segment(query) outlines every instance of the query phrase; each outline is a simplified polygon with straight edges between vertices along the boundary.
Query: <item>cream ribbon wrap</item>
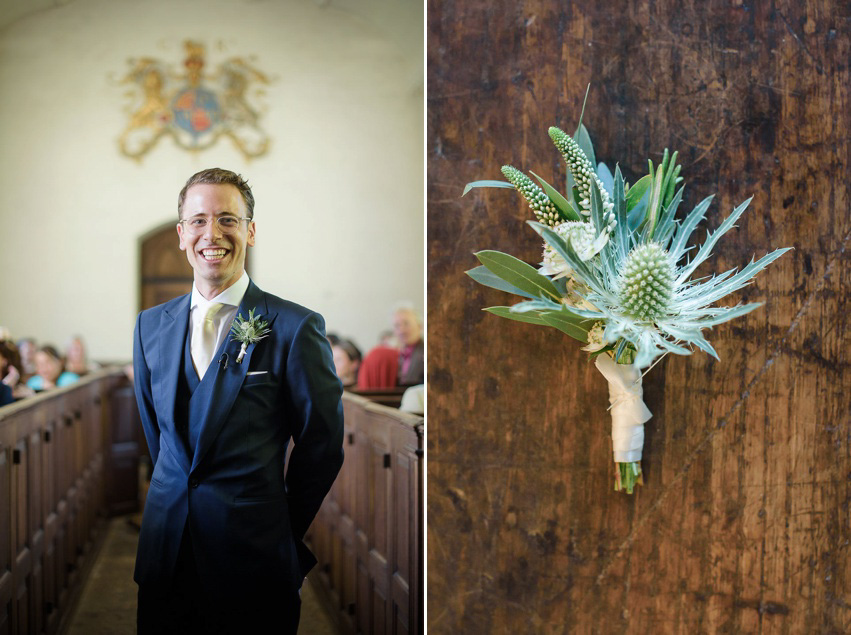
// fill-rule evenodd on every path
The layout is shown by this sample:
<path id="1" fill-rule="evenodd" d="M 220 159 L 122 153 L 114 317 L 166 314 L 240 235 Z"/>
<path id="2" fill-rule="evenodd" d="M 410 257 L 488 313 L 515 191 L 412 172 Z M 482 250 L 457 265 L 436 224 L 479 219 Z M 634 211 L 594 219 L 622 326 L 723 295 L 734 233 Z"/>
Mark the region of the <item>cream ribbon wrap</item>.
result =
<path id="1" fill-rule="evenodd" d="M 651 418 L 652 414 L 644 403 L 640 370 L 631 364 L 618 364 L 605 353 L 596 358 L 595 365 L 608 382 L 612 422 L 612 437 L 615 463 L 639 462 L 641 458 L 644 440 L 644 423 Z"/>

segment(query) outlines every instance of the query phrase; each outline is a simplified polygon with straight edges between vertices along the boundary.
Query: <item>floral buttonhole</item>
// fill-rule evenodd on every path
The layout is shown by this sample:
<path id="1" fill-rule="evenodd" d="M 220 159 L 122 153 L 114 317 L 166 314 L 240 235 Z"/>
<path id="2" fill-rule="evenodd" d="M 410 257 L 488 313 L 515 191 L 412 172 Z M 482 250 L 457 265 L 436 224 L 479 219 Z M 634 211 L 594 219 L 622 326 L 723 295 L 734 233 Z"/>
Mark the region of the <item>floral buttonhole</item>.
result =
<path id="1" fill-rule="evenodd" d="M 260 314 L 255 315 L 256 308 L 249 310 L 248 320 L 244 319 L 240 313 L 235 319 L 231 327 L 231 341 L 237 341 L 241 342 L 241 347 L 236 362 L 241 363 L 249 345 L 251 345 L 268 336 L 271 331 L 268 327 L 268 322 L 260 319 Z"/>

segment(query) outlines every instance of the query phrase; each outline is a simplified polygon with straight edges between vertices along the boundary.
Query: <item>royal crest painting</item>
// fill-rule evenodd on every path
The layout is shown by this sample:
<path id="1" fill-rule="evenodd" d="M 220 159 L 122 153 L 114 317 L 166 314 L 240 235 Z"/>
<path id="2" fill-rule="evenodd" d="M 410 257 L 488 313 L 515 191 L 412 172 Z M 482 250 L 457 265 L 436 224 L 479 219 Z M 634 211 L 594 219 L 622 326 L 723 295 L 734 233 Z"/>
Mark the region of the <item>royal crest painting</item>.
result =
<path id="1" fill-rule="evenodd" d="M 146 57 L 129 60 L 130 69 L 120 83 L 135 85 L 127 95 L 131 100 L 130 120 L 118 140 L 120 151 L 127 157 L 140 159 L 164 137 L 171 136 L 179 147 L 192 151 L 200 151 L 211 147 L 222 137 L 228 137 L 247 160 L 261 156 L 269 149 L 269 138 L 260 125 L 260 111 L 249 103 L 249 98 L 262 95 L 261 86 L 269 84 L 269 78 L 242 58 L 234 57 L 225 60 L 211 73 L 204 73 L 205 55 L 203 44 L 191 41 L 185 41 L 186 56 L 180 71 L 157 59 Z"/>

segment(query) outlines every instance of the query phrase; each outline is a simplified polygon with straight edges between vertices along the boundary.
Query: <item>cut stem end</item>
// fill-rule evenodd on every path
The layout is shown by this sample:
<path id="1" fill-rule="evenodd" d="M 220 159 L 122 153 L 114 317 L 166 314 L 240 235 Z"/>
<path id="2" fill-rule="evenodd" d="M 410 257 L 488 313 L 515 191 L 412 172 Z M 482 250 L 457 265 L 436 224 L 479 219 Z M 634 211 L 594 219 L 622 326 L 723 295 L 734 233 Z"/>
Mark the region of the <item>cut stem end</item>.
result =
<path id="1" fill-rule="evenodd" d="M 615 478 L 615 483 L 614 488 L 616 492 L 624 491 L 628 494 L 632 494 L 636 485 L 643 485 L 643 476 L 640 462 L 632 462 L 630 463 L 616 463 Z"/>

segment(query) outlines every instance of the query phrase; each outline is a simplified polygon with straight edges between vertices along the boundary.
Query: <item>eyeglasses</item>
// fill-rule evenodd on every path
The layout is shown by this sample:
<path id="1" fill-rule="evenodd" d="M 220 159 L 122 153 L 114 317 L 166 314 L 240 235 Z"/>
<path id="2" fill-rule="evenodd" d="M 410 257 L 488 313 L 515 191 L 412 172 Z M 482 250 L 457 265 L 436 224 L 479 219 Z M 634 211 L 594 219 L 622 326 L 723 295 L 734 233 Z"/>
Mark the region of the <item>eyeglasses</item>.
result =
<path id="1" fill-rule="evenodd" d="M 251 223 L 252 219 L 247 217 L 237 217 L 229 215 L 223 215 L 215 218 L 215 223 L 218 230 L 223 234 L 231 234 L 236 232 L 239 228 L 241 221 L 247 221 Z M 207 229 L 210 222 L 208 218 L 202 216 L 199 216 L 188 219 L 183 219 L 179 221 L 189 233 L 196 235 L 204 233 Z"/>

